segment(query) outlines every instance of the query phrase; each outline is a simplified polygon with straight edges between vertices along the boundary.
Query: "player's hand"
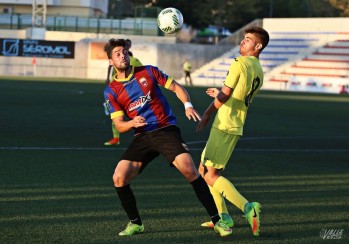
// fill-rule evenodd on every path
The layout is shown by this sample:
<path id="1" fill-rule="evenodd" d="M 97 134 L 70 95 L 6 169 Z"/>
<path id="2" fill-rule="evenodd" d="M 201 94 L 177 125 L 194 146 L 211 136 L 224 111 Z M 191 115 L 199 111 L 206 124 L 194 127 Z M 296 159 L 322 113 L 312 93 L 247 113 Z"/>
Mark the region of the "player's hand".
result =
<path id="1" fill-rule="evenodd" d="M 133 123 L 133 127 L 136 128 L 141 127 L 147 125 L 145 118 L 141 116 L 138 116 L 134 117 L 132 121 Z"/>
<path id="2" fill-rule="evenodd" d="M 206 94 L 214 98 L 218 95 L 219 91 L 217 88 L 209 88 L 206 90 Z"/>
<path id="3" fill-rule="evenodd" d="M 205 113 L 199 122 L 197 127 L 196 132 L 200 132 L 208 123 L 210 119 L 210 115 L 206 113 Z"/>
<path id="4" fill-rule="evenodd" d="M 201 120 L 201 116 L 200 115 L 194 108 L 190 107 L 186 109 L 185 112 L 186 116 L 189 120 L 193 119 L 196 123 L 196 121 L 200 121 Z"/>

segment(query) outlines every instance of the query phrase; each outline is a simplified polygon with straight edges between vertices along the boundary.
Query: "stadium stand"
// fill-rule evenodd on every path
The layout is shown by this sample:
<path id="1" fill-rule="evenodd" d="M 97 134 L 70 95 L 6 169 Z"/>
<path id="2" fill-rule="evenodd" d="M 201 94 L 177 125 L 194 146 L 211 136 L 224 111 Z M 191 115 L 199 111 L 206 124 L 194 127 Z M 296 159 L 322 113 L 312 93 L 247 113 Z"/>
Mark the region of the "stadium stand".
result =
<path id="1" fill-rule="evenodd" d="M 268 89 L 288 90 L 322 92 L 339 93 L 342 88 L 349 88 L 349 32 L 338 32 L 334 31 L 330 32 L 317 31 L 307 32 L 294 31 L 284 32 L 274 31 L 270 33 L 270 40 L 269 44 L 260 56 L 261 63 L 265 73 L 265 82 L 263 88 Z M 207 86 L 220 86 L 225 79 L 226 73 L 233 58 L 239 55 L 239 47 L 234 47 L 232 50 L 195 71 L 192 75 L 194 83 Z"/>
<path id="2" fill-rule="evenodd" d="M 306 35 L 311 36 L 317 36 L 317 40 L 314 40 L 309 46 L 306 51 L 302 52 L 301 55 L 290 60 L 284 64 L 277 67 L 266 74 L 266 88 L 278 87 L 290 90 L 325 92 L 338 93 L 343 85 L 348 87 L 349 73 L 349 32 L 323 32 L 301 33 L 295 32 L 293 33 L 285 33 L 288 35 L 295 35 L 302 36 Z"/>

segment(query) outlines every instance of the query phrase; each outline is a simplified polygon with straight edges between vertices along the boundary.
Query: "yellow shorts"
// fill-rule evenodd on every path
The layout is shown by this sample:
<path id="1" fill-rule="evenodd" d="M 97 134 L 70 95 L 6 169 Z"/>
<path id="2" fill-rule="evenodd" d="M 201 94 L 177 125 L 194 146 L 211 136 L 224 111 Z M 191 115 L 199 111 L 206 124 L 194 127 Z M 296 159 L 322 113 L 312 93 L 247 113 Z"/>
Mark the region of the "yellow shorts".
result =
<path id="1" fill-rule="evenodd" d="M 229 134 L 221 131 L 215 128 L 211 128 L 210 134 L 208 140 L 204 149 L 201 156 L 201 161 L 204 166 L 211 166 L 217 169 L 224 169 L 226 166 L 237 143 L 240 137 L 239 135 Z"/>

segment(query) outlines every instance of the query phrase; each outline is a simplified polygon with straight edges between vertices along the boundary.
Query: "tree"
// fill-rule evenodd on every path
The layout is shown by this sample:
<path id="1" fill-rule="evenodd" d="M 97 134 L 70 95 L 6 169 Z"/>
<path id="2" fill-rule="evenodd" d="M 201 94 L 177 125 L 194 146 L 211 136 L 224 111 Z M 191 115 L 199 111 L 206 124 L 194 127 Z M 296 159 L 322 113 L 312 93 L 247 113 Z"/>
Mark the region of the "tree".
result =
<path id="1" fill-rule="evenodd" d="M 258 4 L 259 0 L 252 0 L 248 1 L 242 0 L 217 0 L 212 2 L 211 9 L 211 24 L 219 27 L 223 27 L 229 29 L 230 31 L 234 31 L 239 28 L 255 19 L 258 14 L 260 6 Z"/>
<path id="2" fill-rule="evenodd" d="M 261 3 L 261 11 L 258 18 L 267 18 L 265 17 L 277 18 L 314 17 L 339 17 L 339 12 L 329 4 L 328 0 L 290 0 L 286 1 L 268 0 L 262 0 Z"/>
<path id="3" fill-rule="evenodd" d="M 161 8 L 172 7 L 179 9 L 183 13 L 185 23 L 197 29 L 202 29 L 210 25 L 213 25 L 226 28 L 233 31 L 256 18 L 258 11 L 258 4 L 259 0 L 205 0 L 179 0 L 175 1 L 171 0 L 154 0 L 150 5 L 161 7 Z"/>
<path id="4" fill-rule="evenodd" d="M 341 12 L 340 11 L 340 16 L 345 17 L 349 17 L 349 1 L 347 0 L 329 0 L 330 4 L 334 7 L 340 10 Z"/>
<path id="5" fill-rule="evenodd" d="M 174 7 L 180 10 L 184 17 L 184 22 L 196 29 L 203 29 L 211 25 L 228 29 L 233 32 L 255 19 L 274 17 L 280 18 L 297 17 L 339 17 L 339 11 L 335 8 L 342 10 L 342 16 L 347 16 L 349 5 L 348 0 L 132 0 L 133 6 L 156 7 L 163 8 L 170 7 Z"/>
<path id="6" fill-rule="evenodd" d="M 107 16 L 113 18 L 122 18 L 129 17 L 133 16 L 134 13 L 132 7 L 132 3 L 127 0 L 109 0 L 108 11 L 108 12 Z"/>

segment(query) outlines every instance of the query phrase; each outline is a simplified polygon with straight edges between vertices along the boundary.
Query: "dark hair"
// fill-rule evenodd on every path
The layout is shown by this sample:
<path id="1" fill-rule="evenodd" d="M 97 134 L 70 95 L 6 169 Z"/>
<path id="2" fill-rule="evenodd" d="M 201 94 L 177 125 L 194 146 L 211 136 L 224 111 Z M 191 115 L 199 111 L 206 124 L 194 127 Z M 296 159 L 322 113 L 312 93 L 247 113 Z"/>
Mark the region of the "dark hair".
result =
<path id="1" fill-rule="evenodd" d="M 261 51 L 268 45 L 269 41 L 269 35 L 267 31 L 261 27 L 255 26 L 251 26 L 253 27 L 249 27 L 244 30 L 245 33 L 249 33 L 254 34 L 261 43 L 262 44 L 262 48 Z"/>
<path id="2" fill-rule="evenodd" d="M 120 46 L 125 47 L 126 42 L 125 39 L 115 39 L 113 38 L 109 40 L 108 43 L 106 43 L 104 47 L 104 51 L 106 52 L 109 59 L 111 59 L 112 55 L 112 51 L 115 47 L 119 47 Z"/>

